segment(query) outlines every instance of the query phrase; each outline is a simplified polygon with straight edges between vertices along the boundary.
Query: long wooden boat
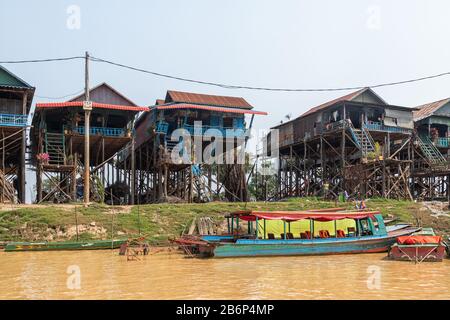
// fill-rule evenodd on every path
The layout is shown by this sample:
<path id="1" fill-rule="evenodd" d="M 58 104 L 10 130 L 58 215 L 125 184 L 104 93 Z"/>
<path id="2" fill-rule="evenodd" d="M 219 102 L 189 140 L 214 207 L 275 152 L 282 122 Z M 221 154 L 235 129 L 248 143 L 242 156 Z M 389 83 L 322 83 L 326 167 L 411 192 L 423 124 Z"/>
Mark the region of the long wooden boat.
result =
<path id="1" fill-rule="evenodd" d="M 437 262 L 442 261 L 446 254 L 446 249 L 447 247 L 440 236 L 436 236 L 433 230 L 430 228 L 427 230 L 423 230 L 407 236 L 398 237 L 397 242 L 393 244 L 388 252 L 388 257 L 393 260 L 408 261 L 412 261 L 416 263 L 420 263 L 425 261 L 430 262 Z"/>
<path id="2" fill-rule="evenodd" d="M 265 211 L 239 211 L 227 217 L 232 220 L 231 227 L 235 226 L 235 230 L 239 230 L 239 221 L 248 221 L 248 231 L 245 235 L 237 234 L 231 230 L 230 234 L 219 236 L 205 236 L 194 239 L 189 239 L 190 244 L 184 243 L 189 252 L 202 257 L 214 257 L 218 258 L 231 257 L 277 256 L 318 255 L 360 253 L 386 252 L 399 236 L 408 235 L 421 229 L 405 225 L 391 226 L 387 232 L 381 213 L 377 211 L 348 212 L 344 211 L 331 212 L 307 211 L 294 212 L 280 211 L 271 212 Z M 266 221 L 280 220 L 284 225 L 284 231 L 279 238 L 274 238 L 272 233 L 267 233 Z M 305 220 L 309 221 L 310 230 L 304 230 L 298 237 L 289 231 L 294 224 Z M 327 230 L 315 230 L 315 222 L 334 222 L 334 235 Z M 338 220 L 353 220 L 354 226 L 345 231 L 337 228 Z M 183 246 L 183 239 L 177 239 L 178 243 Z"/>
<path id="3" fill-rule="evenodd" d="M 29 251 L 47 251 L 70 250 L 97 250 L 114 249 L 118 248 L 128 240 L 124 239 L 120 239 L 118 240 L 92 240 L 88 241 L 68 242 L 11 242 L 6 244 L 4 251 L 8 252 Z"/>

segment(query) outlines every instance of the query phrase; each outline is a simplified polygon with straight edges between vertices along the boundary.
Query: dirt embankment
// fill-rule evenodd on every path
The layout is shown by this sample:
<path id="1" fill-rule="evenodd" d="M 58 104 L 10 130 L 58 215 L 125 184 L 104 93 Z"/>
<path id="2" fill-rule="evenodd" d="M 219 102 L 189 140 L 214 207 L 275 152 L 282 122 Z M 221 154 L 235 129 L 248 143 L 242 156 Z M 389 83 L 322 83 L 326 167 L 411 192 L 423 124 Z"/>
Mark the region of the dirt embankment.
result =
<path id="1" fill-rule="evenodd" d="M 166 243 L 168 238 L 175 237 L 189 229 L 193 220 L 202 217 L 211 217 L 218 226 L 222 224 L 224 214 L 238 210 L 303 210 L 316 208 L 345 207 L 352 210 L 355 205 L 351 203 L 341 204 L 321 200 L 317 198 L 293 198 L 282 202 L 273 202 L 267 203 L 261 202 L 235 203 L 215 202 L 203 204 L 182 204 L 172 203 L 135 206 L 111 206 L 95 204 L 84 206 L 80 204 L 48 205 L 6 205 L 0 206 L 0 242 L 11 241 L 61 241 L 79 239 L 107 239 L 113 237 L 118 238 L 144 236 L 151 241 L 158 243 Z M 447 203 L 435 202 L 426 202 L 422 203 L 382 199 L 369 199 L 366 204 L 370 210 L 378 210 L 386 216 L 395 216 L 399 222 L 406 222 L 425 227 L 432 227 L 437 233 L 446 237 L 450 236 L 450 211 Z"/>

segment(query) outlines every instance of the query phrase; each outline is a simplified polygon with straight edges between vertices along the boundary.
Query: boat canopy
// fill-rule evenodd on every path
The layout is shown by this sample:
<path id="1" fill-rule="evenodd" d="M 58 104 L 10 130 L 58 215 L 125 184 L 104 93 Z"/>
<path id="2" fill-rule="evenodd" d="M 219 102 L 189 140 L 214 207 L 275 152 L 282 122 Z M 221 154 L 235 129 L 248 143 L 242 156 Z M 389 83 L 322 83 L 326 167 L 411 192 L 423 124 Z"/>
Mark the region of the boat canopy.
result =
<path id="1" fill-rule="evenodd" d="M 323 221 L 321 222 L 330 221 L 348 219 L 361 219 L 368 218 L 375 220 L 375 215 L 381 213 L 378 211 L 338 212 L 329 212 L 307 211 L 237 211 L 233 215 L 245 221 L 255 221 L 257 217 L 258 219 L 273 220 L 282 220 L 290 222 L 295 221 L 306 219 L 311 219 L 317 221 Z"/>

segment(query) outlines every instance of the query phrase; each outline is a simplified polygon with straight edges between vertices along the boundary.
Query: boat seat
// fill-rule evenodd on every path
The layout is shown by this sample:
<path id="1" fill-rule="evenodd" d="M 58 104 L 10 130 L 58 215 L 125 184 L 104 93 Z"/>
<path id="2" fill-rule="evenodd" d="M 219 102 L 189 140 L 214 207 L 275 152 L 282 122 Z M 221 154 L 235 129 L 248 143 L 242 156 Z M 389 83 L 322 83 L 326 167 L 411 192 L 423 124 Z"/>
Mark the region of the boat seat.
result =
<path id="1" fill-rule="evenodd" d="M 289 239 L 294 239 L 294 237 L 292 233 L 288 232 L 287 234 L 286 232 L 286 238 Z"/>
<path id="2" fill-rule="evenodd" d="M 311 232 L 309 231 L 304 231 L 306 232 L 301 232 L 300 234 L 300 238 L 303 239 L 311 239 Z"/>
<path id="3" fill-rule="evenodd" d="M 336 234 L 338 238 L 342 238 L 346 237 L 344 230 L 338 229 L 337 231 L 336 229 Z"/>
<path id="4" fill-rule="evenodd" d="M 356 231 L 355 227 L 348 227 L 347 229 L 349 238 L 350 236 L 354 236 L 356 235 Z"/>
<path id="5" fill-rule="evenodd" d="M 275 237 L 273 233 L 267 233 L 268 240 L 269 239 L 275 239 Z"/>
<path id="6" fill-rule="evenodd" d="M 320 230 L 319 233 L 320 238 L 329 238 L 330 236 L 329 232 L 327 231 L 329 230 Z"/>

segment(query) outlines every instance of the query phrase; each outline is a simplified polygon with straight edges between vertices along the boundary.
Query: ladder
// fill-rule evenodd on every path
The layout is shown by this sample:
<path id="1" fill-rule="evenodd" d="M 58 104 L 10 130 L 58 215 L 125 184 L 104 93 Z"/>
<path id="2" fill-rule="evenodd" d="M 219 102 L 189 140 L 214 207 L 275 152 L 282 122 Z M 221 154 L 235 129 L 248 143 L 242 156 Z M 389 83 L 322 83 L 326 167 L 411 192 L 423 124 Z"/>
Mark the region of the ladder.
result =
<path id="1" fill-rule="evenodd" d="M 171 152 L 178 143 L 177 141 L 172 141 L 168 139 L 166 141 L 166 150 L 169 152 Z"/>
<path id="2" fill-rule="evenodd" d="M 207 202 L 211 201 L 211 196 L 209 191 L 208 194 L 206 188 L 206 183 L 205 179 L 202 174 L 202 170 L 200 165 L 199 164 L 197 165 L 193 165 L 191 170 L 193 170 L 193 177 L 194 181 L 193 181 L 196 187 L 199 201 L 203 202 Z"/>
<path id="3" fill-rule="evenodd" d="M 368 153 L 376 151 L 375 150 L 375 144 L 373 139 L 369 132 L 365 126 L 364 125 L 362 129 L 356 129 L 349 121 L 348 124 L 348 128 L 355 142 L 361 151 L 363 155 L 363 156 L 367 156 Z"/>
<path id="4" fill-rule="evenodd" d="M 424 155 L 429 161 L 432 164 L 439 165 L 444 164 L 447 162 L 445 158 L 442 154 L 433 143 L 430 139 L 429 137 L 425 136 L 421 135 L 423 136 L 418 136 L 418 140 L 419 146 Z"/>
<path id="5" fill-rule="evenodd" d="M 60 165 L 65 165 L 65 141 L 64 134 L 56 133 L 50 133 L 46 131 L 45 134 L 45 151 L 49 156 L 49 164 Z"/>

